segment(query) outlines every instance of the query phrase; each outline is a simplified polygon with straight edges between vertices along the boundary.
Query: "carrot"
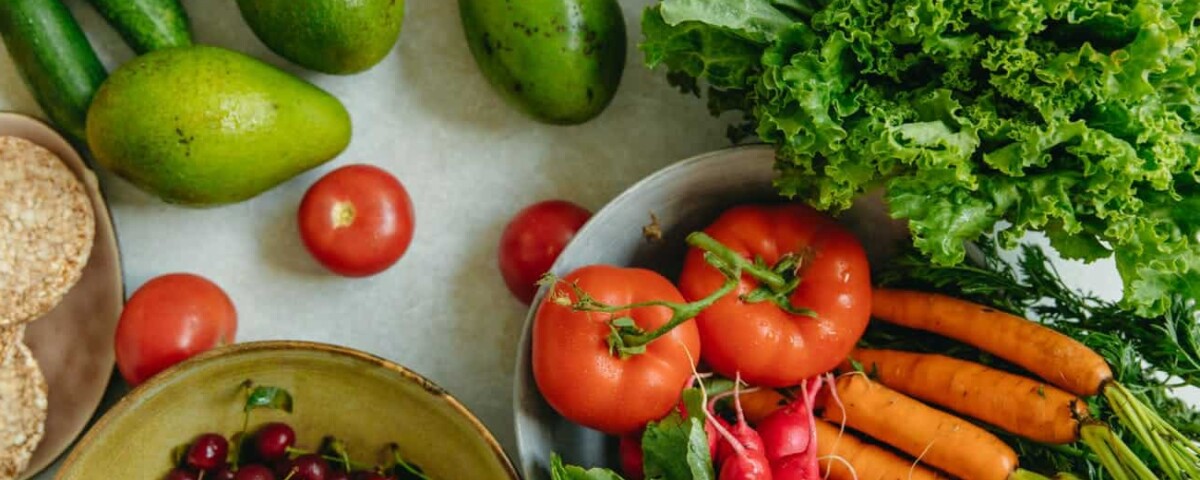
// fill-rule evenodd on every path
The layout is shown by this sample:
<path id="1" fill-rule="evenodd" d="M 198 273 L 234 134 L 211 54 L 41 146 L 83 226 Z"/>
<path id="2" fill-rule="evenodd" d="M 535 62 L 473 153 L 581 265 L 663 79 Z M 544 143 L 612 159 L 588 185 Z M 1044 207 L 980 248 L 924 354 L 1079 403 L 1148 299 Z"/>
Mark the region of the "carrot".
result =
<path id="1" fill-rule="evenodd" d="M 883 448 L 864 442 L 849 432 L 840 432 L 839 427 L 824 421 L 814 422 L 817 438 L 817 451 L 823 475 L 827 473 L 829 480 L 933 480 L 945 478 L 938 473 L 923 466 L 912 460 L 901 457 Z"/>
<path id="2" fill-rule="evenodd" d="M 771 414 L 788 403 L 786 398 L 775 390 L 766 388 L 761 388 L 753 391 L 740 393 L 739 398 L 742 405 L 745 417 L 748 422 L 752 424 L 757 424 Z"/>
<path id="3" fill-rule="evenodd" d="M 938 334 L 965 343 L 1022 367 L 1054 385 L 1080 396 L 1096 395 L 1104 384 L 1112 379 L 1112 372 L 1103 358 L 1081 343 L 1063 334 L 1023 318 L 980 305 L 938 294 L 901 290 L 877 289 L 872 294 L 872 316 L 885 322 Z"/>
<path id="4" fill-rule="evenodd" d="M 891 350 L 857 349 L 851 355 L 873 379 L 892 389 L 921 400 L 982 421 L 1019 436 L 1039 442 L 1055 444 L 1071 443 L 1079 440 L 1079 419 L 1087 416 L 1086 405 L 1077 397 L 1059 389 L 1028 378 L 975 363 L 944 356 Z"/>
<path id="5" fill-rule="evenodd" d="M 956 477 L 974 480 L 1005 480 L 1018 469 L 1016 452 L 996 436 L 969 422 L 931 407 L 868 379 L 865 375 L 851 374 L 840 377 L 837 382 L 837 395 L 826 402 L 823 417 L 832 422 L 843 422 L 850 427 L 896 448 Z"/>

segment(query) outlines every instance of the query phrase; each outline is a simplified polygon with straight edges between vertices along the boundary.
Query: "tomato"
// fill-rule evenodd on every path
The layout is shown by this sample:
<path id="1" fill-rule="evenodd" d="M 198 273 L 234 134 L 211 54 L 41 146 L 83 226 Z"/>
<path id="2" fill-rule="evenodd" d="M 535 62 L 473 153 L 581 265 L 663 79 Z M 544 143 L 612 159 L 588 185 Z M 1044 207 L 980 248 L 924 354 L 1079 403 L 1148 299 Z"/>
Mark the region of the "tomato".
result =
<path id="1" fill-rule="evenodd" d="M 705 360 L 716 372 L 731 378 L 740 372 L 741 378 L 751 384 L 768 387 L 793 386 L 810 377 L 831 370 L 845 358 L 863 333 L 869 320 L 871 296 L 870 274 L 865 252 L 855 236 L 828 217 L 806 206 L 784 205 L 780 206 L 743 206 L 728 210 L 703 232 L 746 260 L 759 258 L 769 266 L 776 265 L 787 253 L 799 261 L 799 267 L 783 269 L 798 273 L 800 284 L 789 294 L 780 295 L 791 307 L 810 309 L 812 316 L 788 312 L 781 303 L 770 301 L 753 302 L 744 297 L 761 286 L 762 282 L 744 270 L 739 287 L 699 314 L 696 321 L 701 336 Z M 678 285 L 686 298 L 695 299 L 709 295 L 725 283 L 727 277 L 704 260 L 704 250 L 693 246 L 687 254 Z"/>
<path id="2" fill-rule="evenodd" d="M 628 316 L 641 330 L 652 331 L 669 323 L 673 318 L 672 310 L 659 306 L 642 307 L 613 314 L 579 311 L 555 302 L 558 297 L 578 301 L 579 297 L 568 284 L 572 282 L 597 301 L 610 305 L 624 305 L 647 301 L 683 302 L 683 297 L 669 280 L 650 270 L 597 265 L 580 268 L 563 278 L 541 302 L 535 315 L 532 336 L 533 374 L 542 396 L 562 416 L 584 426 L 615 435 L 634 434 L 648 422 L 662 418 L 679 402 L 682 391 L 689 382 L 701 352 L 700 338 L 694 321 L 688 319 L 646 345 L 643 353 L 623 357 L 610 351 L 608 343 L 611 320 Z"/>
<path id="3" fill-rule="evenodd" d="M 533 204 L 520 211 L 506 227 L 500 239 L 499 256 L 499 267 L 503 278 L 510 292 L 517 298 L 527 304 L 531 303 L 538 290 L 537 282 L 550 268 L 567 244 L 592 215 L 589 211 L 577 205 L 562 200 L 552 200 Z"/>
<path id="4" fill-rule="evenodd" d="M 395 177 L 380 168 L 368 165 L 348 165 L 330 172 L 310 187 L 301 202 L 298 214 L 299 228 L 304 244 L 316 260 L 333 272 L 348 277 L 365 277 L 384 271 L 395 263 L 404 255 L 412 240 L 414 228 L 414 213 L 410 198 L 405 188 Z"/>
<path id="5" fill-rule="evenodd" d="M 197 354 L 219 346 L 234 343 L 237 326 L 237 315 L 233 303 L 221 288 L 205 278 L 193 274 L 178 273 L 161 276 L 148 281 L 135 292 L 125 306 L 118 323 L 115 340 L 116 361 L 120 372 L 128 383 L 136 386 L 163 370 Z"/>

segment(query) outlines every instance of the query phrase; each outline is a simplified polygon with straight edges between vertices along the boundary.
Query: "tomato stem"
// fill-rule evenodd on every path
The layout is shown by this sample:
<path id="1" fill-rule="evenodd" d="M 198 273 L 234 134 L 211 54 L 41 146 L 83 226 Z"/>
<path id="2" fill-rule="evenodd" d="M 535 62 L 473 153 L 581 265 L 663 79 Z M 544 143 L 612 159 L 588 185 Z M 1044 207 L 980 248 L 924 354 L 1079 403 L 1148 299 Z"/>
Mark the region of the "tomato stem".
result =
<path id="1" fill-rule="evenodd" d="M 703 299 L 690 303 L 658 302 L 656 306 L 662 306 L 672 309 L 673 315 L 668 322 L 651 332 L 631 335 L 621 335 L 625 347 L 643 347 L 658 338 L 666 334 L 680 324 L 694 318 L 721 298 L 733 291 L 739 285 L 736 277 L 727 280 L 722 287 Z M 653 304 L 657 302 L 644 302 Z"/>
<path id="2" fill-rule="evenodd" d="M 687 244 L 705 251 L 705 260 L 711 265 L 719 270 L 729 278 L 740 279 L 743 272 L 758 280 L 764 287 L 757 288 L 741 296 L 741 300 L 748 303 L 770 301 L 786 312 L 796 315 L 815 317 L 816 313 L 809 309 L 793 305 L 790 296 L 800 284 L 801 280 L 798 271 L 802 265 L 803 257 L 791 254 L 783 255 L 773 267 L 766 266 L 762 260 L 752 261 L 739 254 L 710 236 L 702 232 L 694 232 L 687 237 Z"/>

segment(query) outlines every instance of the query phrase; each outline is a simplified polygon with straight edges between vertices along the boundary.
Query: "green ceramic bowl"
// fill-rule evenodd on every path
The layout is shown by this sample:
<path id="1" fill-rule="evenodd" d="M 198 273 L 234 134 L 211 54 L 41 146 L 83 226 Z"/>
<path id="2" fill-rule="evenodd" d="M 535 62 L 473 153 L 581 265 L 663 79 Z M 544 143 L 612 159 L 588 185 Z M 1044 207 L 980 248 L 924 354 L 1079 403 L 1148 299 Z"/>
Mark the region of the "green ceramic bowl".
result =
<path id="1" fill-rule="evenodd" d="M 244 396 L 238 385 L 248 379 L 262 385 L 280 386 L 290 391 L 295 399 L 293 413 L 257 410 L 251 416 L 251 427 L 272 421 L 286 421 L 296 429 L 299 447 L 313 449 L 325 434 L 345 440 L 355 461 L 379 462 L 387 444 L 397 443 L 406 458 L 420 465 L 432 479 L 519 479 L 515 470 L 490 432 L 452 396 L 420 375 L 378 357 L 333 345 L 288 341 L 242 343 L 209 351 L 167 370 L 134 390 L 98 421 L 69 456 L 56 478 L 62 480 L 109 478 L 135 480 L 159 480 L 171 469 L 171 450 L 208 431 L 230 435 L 242 429 Z"/>

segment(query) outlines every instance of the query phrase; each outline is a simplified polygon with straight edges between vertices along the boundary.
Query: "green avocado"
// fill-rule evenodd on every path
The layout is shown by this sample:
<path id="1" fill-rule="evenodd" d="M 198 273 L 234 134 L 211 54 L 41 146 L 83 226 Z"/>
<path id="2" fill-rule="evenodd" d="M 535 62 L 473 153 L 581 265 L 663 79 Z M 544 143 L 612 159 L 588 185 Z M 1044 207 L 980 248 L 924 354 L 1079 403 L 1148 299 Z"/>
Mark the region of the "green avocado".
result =
<path id="1" fill-rule="evenodd" d="M 404 0 L 237 0 L 242 16 L 253 31 L 272 51 L 302 67 L 329 74 L 351 74 L 366 70 L 377 64 L 391 51 L 399 36 L 404 15 Z"/>
<path id="2" fill-rule="evenodd" d="M 515 107 L 542 122 L 554 124 L 579 124 L 594 118 L 606 108 L 617 91 L 623 73 L 626 51 L 626 30 L 621 8 L 615 0 L 459 0 L 461 18 L 471 52 L 485 77 Z"/>
<path id="3" fill-rule="evenodd" d="M 348 112 L 336 98 L 317 87 L 252 57 L 218 47 L 192 46 L 156 50 L 124 64 L 101 85 L 89 109 L 86 122 L 88 143 L 97 163 L 167 202 L 196 206 L 218 205 L 246 200 L 337 156 L 348 146 L 352 130 Z"/>

